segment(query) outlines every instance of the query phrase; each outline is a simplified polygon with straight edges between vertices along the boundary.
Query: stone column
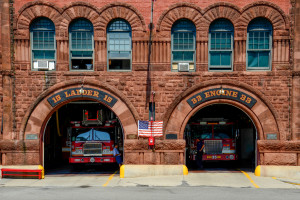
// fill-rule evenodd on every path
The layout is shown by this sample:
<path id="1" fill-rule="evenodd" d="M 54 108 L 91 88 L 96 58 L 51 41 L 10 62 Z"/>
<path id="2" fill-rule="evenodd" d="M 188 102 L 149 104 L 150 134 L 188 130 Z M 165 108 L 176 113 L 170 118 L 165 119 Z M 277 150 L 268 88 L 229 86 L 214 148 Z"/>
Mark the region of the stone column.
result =
<path id="1" fill-rule="evenodd" d="M 292 124 L 293 140 L 300 140 L 300 0 L 296 0 L 295 3 L 295 11 L 294 15 L 295 23 L 294 51 L 294 57 L 293 78 L 293 93 L 292 116 L 292 120 L 293 120 Z"/>
<path id="2" fill-rule="evenodd" d="M 2 57 L 2 69 L 3 97 L 3 139 L 12 139 L 12 138 L 11 134 L 13 130 L 12 99 L 12 75 L 13 75 L 11 66 L 11 49 L 10 26 L 10 21 L 9 6 L 10 8 L 9 0 L 2 0 L 1 15 L 1 35 Z"/>

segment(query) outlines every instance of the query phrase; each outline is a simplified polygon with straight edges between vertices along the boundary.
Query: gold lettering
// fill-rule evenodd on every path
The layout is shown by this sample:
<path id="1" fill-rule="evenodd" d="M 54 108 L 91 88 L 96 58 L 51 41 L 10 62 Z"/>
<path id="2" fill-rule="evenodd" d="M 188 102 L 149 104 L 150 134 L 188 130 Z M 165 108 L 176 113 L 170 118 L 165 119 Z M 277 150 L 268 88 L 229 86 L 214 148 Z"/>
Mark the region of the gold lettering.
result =
<path id="1" fill-rule="evenodd" d="M 76 94 L 74 90 L 71 91 L 71 96 L 75 96 Z"/>
<path id="2" fill-rule="evenodd" d="M 242 94 L 241 98 L 239 98 L 243 101 L 245 101 L 246 97 L 246 96 Z"/>
<path id="3" fill-rule="evenodd" d="M 220 96 L 221 94 L 221 90 L 217 90 L 216 94 L 218 95 L 216 96 Z"/>
<path id="4" fill-rule="evenodd" d="M 87 90 L 83 90 L 83 95 L 87 95 Z"/>
<path id="5" fill-rule="evenodd" d="M 197 102 L 196 98 L 194 98 L 190 100 L 193 102 L 191 103 L 196 104 Z"/>
<path id="6" fill-rule="evenodd" d="M 201 96 L 199 95 L 196 97 L 198 102 L 202 100 Z"/>
<path id="7" fill-rule="evenodd" d="M 56 96 L 51 99 L 55 102 L 53 103 L 56 103 L 61 100 L 61 99 L 60 95 L 56 95 Z"/>
<path id="8" fill-rule="evenodd" d="M 68 98 L 70 95 L 66 92 L 64 92 L 66 97 Z"/>
<path id="9" fill-rule="evenodd" d="M 238 93 L 239 92 L 234 92 L 233 90 L 232 95 L 232 97 L 237 97 Z"/>
<path id="10" fill-rule="evenodd" d="M 80 95 L 80 90 L 78 89 L 76 89 L 77 95 Z"/>
<path id="11" fill-rule="evenodd" d="M 232 91 L 226 90 L 225 91 L 225 95 L 228 96 L 232 96 Z"/>
<path id="12" fill-rule="evenodd" d="M 112 98 L 107 95 L 105 95 L 104 100 L 108 102 L 109 104 L 112 100 Z"/>
<path id="13" fill-rule="evenodd" d="M 205 92 L 204 95 L 205 93 L 205 98 L 206 98 L 210 97 L 209 92 Z"/>
<path id="14" fill-rule="evenodd" d="M 95 91 L 94 92 L 93 96 L 95 97 L 99 97 L 99 92 Z"/>
<path id="15" fill-rule="evenodd" d="M 250 103 L 252 99 L 248 97 L 247 98 L 245 102 L 247 103 Z"/>
<path id="16" fill-rule="evenodd" d="M 88 90 L 88 94 L 86 95 L 92 96 L 92 92 L 94 92 L 92 90 Z"/>
<path id="17" fill-rule="evenodd" d="M 212 91 L 210 91 L 210 95 L 212 96 L 216 96 L 216 91 L 214 90 Z"/>

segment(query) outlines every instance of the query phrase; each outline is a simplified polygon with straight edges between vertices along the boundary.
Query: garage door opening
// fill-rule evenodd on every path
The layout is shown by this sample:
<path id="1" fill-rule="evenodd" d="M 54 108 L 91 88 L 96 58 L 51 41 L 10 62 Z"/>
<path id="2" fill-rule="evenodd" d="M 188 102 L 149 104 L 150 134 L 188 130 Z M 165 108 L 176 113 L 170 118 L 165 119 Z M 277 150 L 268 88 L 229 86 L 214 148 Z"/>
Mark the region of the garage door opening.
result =
<path id="1" fill-rule="evenodd" d="M 240 109 L 230 105 L 224 104 L 215 104 L 203 108 L 194 114 L 188 122 L 185 129 L 186 149 L 186 164 L 189 169 L 209 169 L 224 168 L 235 169 L 240 168 L 254 170 L 256 163 L 256 149 L 257 131 L 251 119 Z M 204 145 L 203 151 L 197 154 L 203 145 Z"/>
<path id="2" fill-rule="evenodd" d="M 45 128 L 43 140 L 43 159 L 45 171 L 46 174 L 62 174 L 95 173 L 97 174 L 114 172 L 118 167 L 115 157 L 113 155 L 113 149 L 116 144 L 120 147 L 118 149 L 122 156 L 123 154 L 123 135 L 121 125 L 116 115 L 111 110 L 101 103 L 93 101 L 74 101 L 63 106 L 53 113 L 48 122 Z"/>

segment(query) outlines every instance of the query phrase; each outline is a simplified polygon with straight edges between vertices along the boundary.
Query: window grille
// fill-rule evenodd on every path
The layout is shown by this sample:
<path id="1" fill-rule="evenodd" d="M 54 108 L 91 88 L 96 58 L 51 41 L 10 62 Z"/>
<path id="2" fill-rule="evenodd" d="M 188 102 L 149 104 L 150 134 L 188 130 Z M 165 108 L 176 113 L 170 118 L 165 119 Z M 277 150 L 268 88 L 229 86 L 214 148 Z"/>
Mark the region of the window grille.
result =
<path id="1" fill-rule="evenodd" d="M 232 24 L 229 20 L 225 19 L 218 19 L 213 22 L 210 26 L 209 31 L 209 70 L 232 70 L 233 50 L 233 37 L 234 29 Z"/>
<path id="2" fill-rule="evenodd" d="M 272 29 L 273 29 L 271 24 L 267 19 L 261 18 L 256 18 L 249 23 L 247 33 L 247 69 L 250 70 L 267 70 L 271 69 L 271 59 L 272 39 Z"/>
<path id="3" fill-rule="evenodd" d="M 30 28 L 31 49 L 32 55 L 31 60 L 32 66 L 32 70 L 55 70 L 56 53 L 55 34 L 55 27 L 53 23 L 50 19 L 43 17 L 41 17 L 36 19 L 31 23 Z"/>
<path id="4" fill-rule="evenodd" d="M 195 71 L 195 48 L 196 50 L 195 42 L 195 38 L 196 30 L 195 26 L 191 21 L 184 19 L 176 21 L 173 26 L 171 31 L 172 37 L 172 71 Z M 188 65 L 188 69 L 184 68 L 184 70 L 181 70 L 183 65 L 185 66 Z"/>
<path id="5" fill-rule="evenodd" d="M 131 32 L 131 28 L 128 22 L 122 19 L 116 19 L 109 23 L 107 30 L 108 48 L 107 47 L 108 55 L 108 70 L 119 70 L 124 71 L 131 70 L 132 50 Z"/>
<path id="6" fill-rule="evenodd" d="M 93 30 L 93 26 L 91 22 L 86 19 L 80 18 L 75 20 L 70 24 L 69 30 L 70 46 L 70 66 L 71 70 L 93 70 L 93 61 L 94 49 Z"/>

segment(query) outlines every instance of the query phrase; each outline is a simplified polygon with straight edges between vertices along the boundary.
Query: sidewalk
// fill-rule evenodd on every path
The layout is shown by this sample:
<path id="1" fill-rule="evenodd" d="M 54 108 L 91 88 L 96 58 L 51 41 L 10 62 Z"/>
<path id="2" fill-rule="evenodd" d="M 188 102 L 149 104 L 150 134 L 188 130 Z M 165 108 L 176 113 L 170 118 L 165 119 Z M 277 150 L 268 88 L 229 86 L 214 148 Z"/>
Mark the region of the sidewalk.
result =
<path id="1" fill-rule="evenodd" d="M 300 189 L 300 180 L 284 179 L 279 179 L 268 177 L 260 177 L 256 176 L 252 173 L 248 172 L 246 174 L 240 173 L 212 173 L 206 172 L 202 173 L 200 172 L 194 173 L 192 172 L 185 176 L 181 175 L 171 176 L 139 177 L 140 178 L 127 178 L 121 179 L 118 173 L 107 176 L 92 175 L 56 176 L 46 175 L 44 179 L 39 180 L 35 179 L 0 179 L 0 187 L 83 187 L 81 188 L 88 187 L 197 187 L 195 186 L 222 187 L 247 188 L 289 188 Z"/>

